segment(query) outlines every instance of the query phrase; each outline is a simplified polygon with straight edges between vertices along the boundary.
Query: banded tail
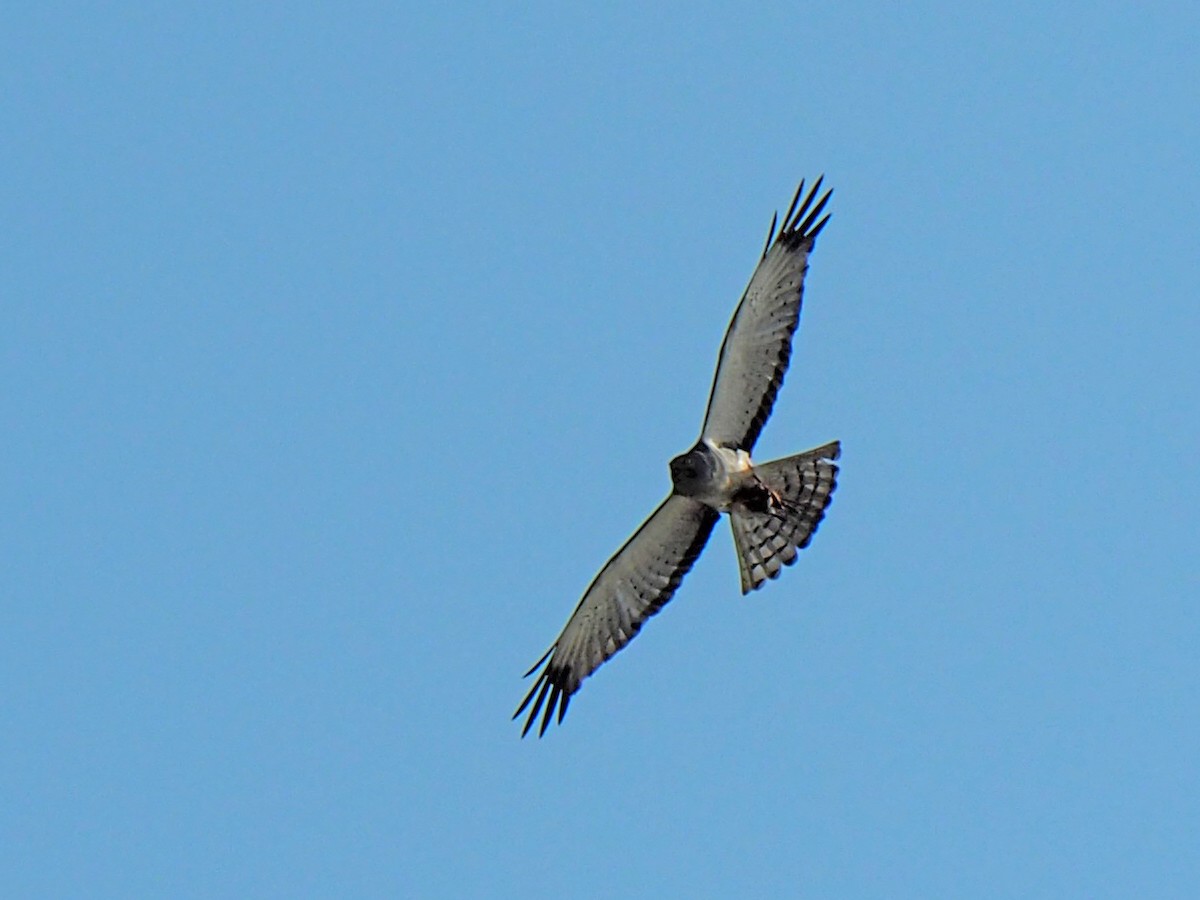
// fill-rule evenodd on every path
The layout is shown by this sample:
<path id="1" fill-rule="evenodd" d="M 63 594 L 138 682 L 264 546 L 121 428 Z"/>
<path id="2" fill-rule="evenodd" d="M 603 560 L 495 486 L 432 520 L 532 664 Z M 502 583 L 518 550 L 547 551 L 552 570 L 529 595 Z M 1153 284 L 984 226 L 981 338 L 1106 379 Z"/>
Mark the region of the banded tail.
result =
<path id="1" fill-rule="evenodd" d="M 755 466 L 754 471 L 764 490 L 745 499 L 735 501 L 730 508 L 730 520 L 740 569 L 742 594 L 760 588 L 766 580 L 777 578 L 783 566 L 794 563 L 798 550 L 807 546 L 821 521 L 835 489 L 838 468 L 834 462 L 840 455 L 840 443 L 836 441 L 806 452 Z"/>

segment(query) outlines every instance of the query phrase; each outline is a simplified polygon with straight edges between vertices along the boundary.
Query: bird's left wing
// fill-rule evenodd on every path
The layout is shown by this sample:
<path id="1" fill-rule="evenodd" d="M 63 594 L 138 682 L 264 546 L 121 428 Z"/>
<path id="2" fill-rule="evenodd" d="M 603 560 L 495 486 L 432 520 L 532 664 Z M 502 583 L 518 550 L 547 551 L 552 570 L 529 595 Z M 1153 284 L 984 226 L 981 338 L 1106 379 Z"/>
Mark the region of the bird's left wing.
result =
<path id="1" fill-rule="evenodd" d="M 773 220 L 765 250 L 729 325 L 720 353 L 701 437 L 726 446 L 751 450 L 768 418 L 790 360 L 793 335 L 797 327 L 809 254 L 829 217 L 820 218 L 832 192 L 817 197 L 823 180 L 819 178 L 797 209 L 805 185 L 802 181 L 775 240 L 771 242 L 776 224 Z"/>
<path id="2" fill-rule="evenodd" d="M 670 599 L 702 551 L 719 515 L 714 509 L 692 499 L 671 494 L 599 572 L 550 650 L 526 673 L 526 677 L 545 666 L 512 718 L 516 718 L 532 704 L 522 735 L 528 734 L 544 705 L 539 736 L 545 732 L 557 708 L 557 721 L 562 722 L 570 699 L 585 678 L 630 641 L 647 619 L 659 611 Z"/>

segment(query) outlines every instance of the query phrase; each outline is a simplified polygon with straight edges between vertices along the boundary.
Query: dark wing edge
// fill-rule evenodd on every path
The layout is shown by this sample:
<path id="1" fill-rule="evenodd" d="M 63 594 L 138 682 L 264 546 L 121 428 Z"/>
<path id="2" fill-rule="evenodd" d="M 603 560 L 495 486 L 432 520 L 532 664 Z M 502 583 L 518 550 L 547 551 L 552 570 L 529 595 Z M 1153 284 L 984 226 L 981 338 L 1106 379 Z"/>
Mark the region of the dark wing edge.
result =
<path id="1" fill-rule="evenodd" d="M 804 193 L 805 181 L 801 181 L 776 236 L 775 231 L 779 213 L 773 217 L 759 264 L 731 320 L 720 349 L 701 434 L 706 435 L 716 414 L 715 409 L 724 364 L 732 350 L 739 319 L 766 260 L 773 247 L 781 247 L 784 252 L 805 254 L 796 289 L 796 312 L 779 342 L 771 376 L 765 384 L 757 406 L 741 434 L 725 436 L 725 442 L 747 450 L 752 449 L 768 419 L 790 361 L 793 336 L 798 325 L 800 301 L 802 297 L 804 276 L 807 271 L 807 254 L 812 250 L 816 239 L 830 219 L 830 214 L 821 216 L 833 193 L 831 188 L 817 198 L 824 180 L 824 174 L 816 180 L 801 204 L 800 199 Z"/>
<path id="2" fill-rule="evenodd" d="M 527 678 L 545 665 L 512 717 L 514 721 L 530 707 L 521 737 L 527 736 L 542 711 L 538 737 L 544 735 L 557 709 L 557 720 L 561 725 L 572 696 L 587 677 L 628 643 L 639 632 L 643 624 L 668 603 L 706 545 L 720 513 L 697 501 L 671 494 L 609 560 L 589 586 L 556 642 L 525 674 Z M 642 604 L 633 612 L 622 606 L 623 595 L 632 595 Z M 608 614 L 620 620 L 616 628 Z"/>

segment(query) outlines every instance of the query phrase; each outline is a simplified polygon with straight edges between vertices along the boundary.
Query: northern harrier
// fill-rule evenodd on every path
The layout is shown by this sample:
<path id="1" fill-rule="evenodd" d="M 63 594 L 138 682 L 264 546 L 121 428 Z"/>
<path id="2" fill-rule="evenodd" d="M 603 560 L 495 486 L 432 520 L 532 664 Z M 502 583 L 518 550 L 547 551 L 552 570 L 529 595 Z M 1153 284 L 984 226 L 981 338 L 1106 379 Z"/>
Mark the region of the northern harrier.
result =
<path id="1" fill-rule="evenodd" d="M 773 218 L 761 259 L 737 307 L 722 344 L 707 410 L 697 444 L 670 462 L 673 491 L 596 576 L 556 641 L 525 677 L 545 666 L 512 718 L 516 719 L 532 704 L 522 735 L 528 734 L 544 706 L 539 735 L 544 734 L 556 711 L 561 724 L 571 697 L 587 677 L 635 636 L 646 620 L 667 604 L 703 549 L 721 512 L 728 512 L 737 553 L 743 595 L 778 576 L 783 565 L 791 565 L 815 533 L 834 492 L 840 446 L 836 441 L 800 454 L 756 466 L 749 455 L 770 413 L 790 360 L 793 335 L 797 327 L 809 254 L 830 216 L 820 217 L 832 192 L 817 197 L 823 179 L 818 179 L 801 204 L 802 180 L 776 237 L 777 216 Z"/>

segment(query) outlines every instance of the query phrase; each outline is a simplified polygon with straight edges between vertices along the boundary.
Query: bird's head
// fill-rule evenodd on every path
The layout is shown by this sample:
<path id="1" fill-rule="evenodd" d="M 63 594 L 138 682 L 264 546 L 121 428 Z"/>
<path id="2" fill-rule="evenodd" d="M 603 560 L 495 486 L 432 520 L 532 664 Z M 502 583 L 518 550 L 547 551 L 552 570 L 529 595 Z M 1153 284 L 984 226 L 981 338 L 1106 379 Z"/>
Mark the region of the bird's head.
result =
<path id="1" fill-rule="evenodd" d="M 677 492 L 686 496 L 694 493 L 695 489 L 710 481 L 713 473 L 713 463 L 704 447 L 698 446 L 688 452 L 672 459 L 669 465 L 672 481 Z"/>

